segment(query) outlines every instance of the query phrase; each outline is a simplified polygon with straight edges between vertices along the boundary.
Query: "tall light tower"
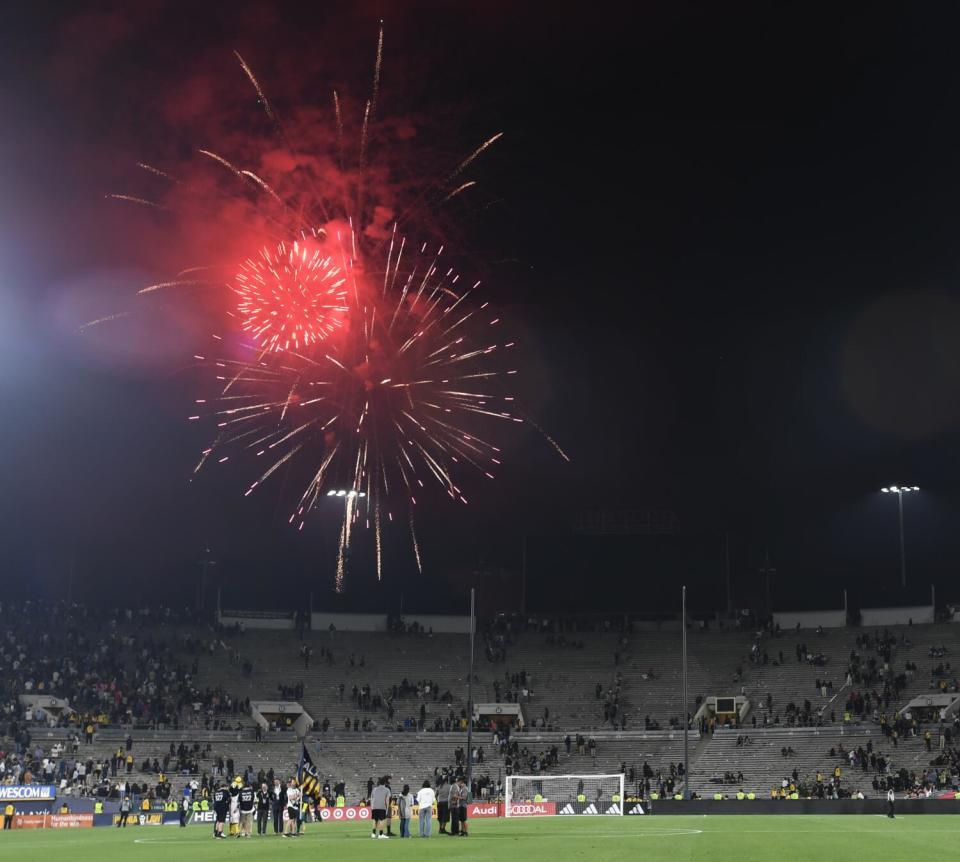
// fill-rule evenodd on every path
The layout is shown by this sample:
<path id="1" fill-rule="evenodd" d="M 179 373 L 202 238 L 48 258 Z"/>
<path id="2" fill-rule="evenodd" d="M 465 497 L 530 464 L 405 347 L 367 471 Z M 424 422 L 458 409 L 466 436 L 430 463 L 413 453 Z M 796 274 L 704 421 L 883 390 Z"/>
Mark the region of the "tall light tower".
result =
<path id="1" fill-rule="evenodd" d="M 901 580 L 901 585 L 905 590 L 906 584 L 905 549 L 904 544 L 903 498 L 903 494 L 907 493 L 919 491 L 919 486 L 901 486 L 891 485 L 880 490 L 885 493 L 896 493 L 898 498 L 899 528 L 900 552 Z"/>

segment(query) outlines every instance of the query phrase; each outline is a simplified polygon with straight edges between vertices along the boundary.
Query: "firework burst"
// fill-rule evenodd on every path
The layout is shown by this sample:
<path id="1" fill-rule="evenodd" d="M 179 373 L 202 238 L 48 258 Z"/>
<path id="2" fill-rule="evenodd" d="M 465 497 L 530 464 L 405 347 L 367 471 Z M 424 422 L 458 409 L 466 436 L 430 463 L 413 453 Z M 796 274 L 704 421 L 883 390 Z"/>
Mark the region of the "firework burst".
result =
<path id="1" fill-rule="evenodd" d="M 231 299 L 222 328 L 196 360 L 214 369 L 217 387 L 213 395 L 199 399 L 191 420 L 216 425 L 214 440 L 204 449 L 194 471 L 240 459 L 262 464 L 245 493 L 250 496 L 281 472 L 298 489 L 290 503 L 289 522 L 300 529 L 325 496 L 344 497 L 335 583 L 342 590 L 351 544 L 360 531 L 372 535 L 378 579 L 382 572 L 383 529 L 391 522 L 408 523 L 414 558 L 422 566 L 413 511 L 431 486 L 462 505 L 468 503 L 460 475 L 469 470 L 485 481 L 495 477 L 501 464 L 500 450 L 486 434 L 485 423 L 522 423 L 511 387 L 513 341 L 499 336 L 500 318 L 482 298 L 480 283 L 463 277 L 439 244 L 408 238 L 398 222 L 384 224 L 367 176 L 374 155 L 373 132 L 380 85 L 383 31 L 377 42 L 373 91 L 363 110 L 357 168 L 344 171 L 344 130 L 340 99 L 334 93 L 335 151 L 328 160 L 339 165 L 339 180 L 332 189 L 303 169 L 303 160 L 249 64 L 236 56 L 293 164 L 287 173 L 266 178 L 208 149 L 199 151 L 210 163 L 228 171 L 244 200 L 256 199 L 257 223 L 268 226 L 269 239 L 237 265 L 192 267 L 172 280 L 144 288 L 141 293 L 202 285 L 223 291 L 224 281 L 193 277 L 221 269 L 234 275 L 225 285 Z M 422 192 L 407 210 L 414 225 L 424 200 L 441 204 L 477 185 L 463 173 L 501 136 L 494 134 L 449 171 L 438 188 Z M 117 199 L 151 206 L 163 206 L 139 197 L 116 195 Z M 151 167 L 149 172 L 184 187 L 165 172 Z"/>
<path id="2" fill-rule="evenodd" d="M 413 250 L 396 232 L 377 266 L 356 257 L 357 239 L 348 227 L 328 237 L 317 255 L 345 288 L 340 327 L 328 337 L 297 346 L 258 341 L 246 325 L 239 329 L 248 336 L 236 340 L 238 359 L 213 359 L 220 390 L 215 398 L 199 400 L 203 411 L 191 417 L 195 422 L 210 416 L 217 426 L 217 441 L 204 451 L 197 469 L 210 462 L 225 463 L 238 454 L 265 461 L 262 471 L 245 492 L 250 495 L 288 464 L 302 479 L 302 490 L 288 517 L 299 529 L 325 496 L 346 497 L 337 566 L 337 587 L 342 587 L 347 553 L 357 529 L 372 530 L 377 551 L 377 574 L 382 574 L 382 529 L 398 517 L 410 523 L 411 540 L 420 565 L 412 510 L 431 484 L 464 505 L 468 500 L 457 476 L 465 467 L 493 480 L 501 462 L 499 447 L 474 427 L 479 419 L 518 422 L 508 384 L 515 370 L 508 365 L 513 342 L 496 339 L 499 320 L 487 304 L 478 300 L 479 282 L 462 288 L 456 269 L 443 263 L 443 249 L 422 244 Z M 222 351 L 223 336 L 214 340 L 215 349 Z"/>
<path id="3" fill-rule="evenodd" d="M 242 330 L 250 335 L 256 345 L 270 351 L 307 350 L 336 332 L 343 324 L 346 276 L 338 265 L 318 248 L 312 248 L 306 240 L 280 243 L 275 248 L 265 247 L 242 263 L 233 281 L 233 288 L 239 298 L 237 310 L 242 318 Z"/>

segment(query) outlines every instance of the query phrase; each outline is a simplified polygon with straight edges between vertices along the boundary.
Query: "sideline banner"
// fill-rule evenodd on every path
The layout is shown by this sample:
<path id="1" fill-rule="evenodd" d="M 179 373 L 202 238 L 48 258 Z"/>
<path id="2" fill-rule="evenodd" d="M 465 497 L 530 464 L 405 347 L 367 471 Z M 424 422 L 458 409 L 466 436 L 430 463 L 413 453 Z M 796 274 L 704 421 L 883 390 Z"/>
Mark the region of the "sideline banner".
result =
<path id="1" fill-rule="evenodd" d="M 44 828 L 46 815 L 42 814 L 28 814 L 26 815 L 14 815 L 13 825 L 12 828 L 17 829 L 40 829 Z"/>
<path id="2" fill-rule="evenodd" d="M 212 810 L 191 812 L 188 824 L 191 825 L 198 824 L 211 825 L 215 823 L 215 812 Z"/>
<path id="3" fill-rule="evenodd" d="M 164 824 L 164 812 L 137 812 L 131 811 L 128 816 L 127 822 L 127 826 L 159 826 Z M 108 825 L 117 826 L 120 822 L 120 813 L 98 815 L 96 825 Z"/>
<path id="4" fill-rule="evenodd" d="M 50 785 L 29 784 L 31 785 L 8 785 L 0 786 L 0 803 L 23 801 L 29 802 L 40 801 L 48 801 L 56 799 L 56 786 Z"/>
<path id="5" fill-rule="evenodd" d="M 598 800 L 594 802 L 580 802 L 576 801 L 570 802 L 563 806 L 557 813 L 561 815 L 621 815 L 621 804 L 610 800 Z"/>
<path id="6" fill-rule="evenodd" d="M 539 803 L 511 803 L 510 808 L 510 817 L 527 816 L 539 816 L 554 815 L 558 813 L 556 809 L 556 803 L 552 801 L 547 801 Z"/>
<path id="7" fill-rule="evenodd" d="M 467 805 L 468 819 L 495 817 L 502 816 L 502 806 L 496 802 L 478 803 L 474 802 Z M 391 816 L 395 819 L 399 817 L 398 807 L 396 803 L 391 803 Z M 419 817 L 419 806 L 415 804 L 412 808 L 413 819 Z M 438 818 L 438 811 L 435 803 L 432 809 L 434 818 Z"/>
<path id="8" fill-rule="evenodd" d="M 321 821 L 328 821 L 345 822 L 363 820 L 369 820 L 371 817 L 371 809 L 367 806 L 345 806 L 347 807 L 319 808 Z"/>
<path id="9" fill-rule="evenodd" d="M 47 815 L 47 826 L 51 828 L 93 828 L 93 813 L 89 814 L 53 814 Z"/>
<path id="10" fill-rule="evenodd" d="M 93 824 L 93 814 L 22 814 L 14 816 L 12 828 L 19 829 L 68 828 L 91 828 Z"/>

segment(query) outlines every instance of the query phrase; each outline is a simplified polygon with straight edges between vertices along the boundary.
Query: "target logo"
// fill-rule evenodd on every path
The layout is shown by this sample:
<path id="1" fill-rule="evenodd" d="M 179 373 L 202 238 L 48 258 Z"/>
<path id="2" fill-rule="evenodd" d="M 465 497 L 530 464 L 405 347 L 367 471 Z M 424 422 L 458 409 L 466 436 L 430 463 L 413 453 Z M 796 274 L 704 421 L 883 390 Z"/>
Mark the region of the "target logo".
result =
<path id="1" fill-rule="evenodd" d="M 332 808 L 319 808 L 321 820 L 325 821 L 329 820 L 342 821 L 369 820 L 371 815 L 369 807 L 363 806 L 348 806 L 350 807 Z"/>

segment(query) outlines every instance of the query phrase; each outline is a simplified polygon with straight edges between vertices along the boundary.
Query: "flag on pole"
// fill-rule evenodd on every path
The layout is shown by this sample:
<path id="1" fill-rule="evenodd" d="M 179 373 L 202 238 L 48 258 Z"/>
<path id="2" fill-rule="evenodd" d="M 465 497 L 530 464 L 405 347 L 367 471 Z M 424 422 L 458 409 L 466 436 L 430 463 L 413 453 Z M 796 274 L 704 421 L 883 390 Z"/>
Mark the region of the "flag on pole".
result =
<path id="1" fill-rule="evenodd" d="M 321 786 L 320 775 L 304 742 L 302 745 L 302 750 L 297 772 L 297 782 L 303 794 L 318 799 L 321 792 Z"/>

